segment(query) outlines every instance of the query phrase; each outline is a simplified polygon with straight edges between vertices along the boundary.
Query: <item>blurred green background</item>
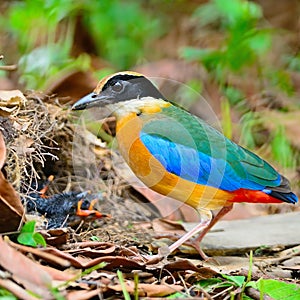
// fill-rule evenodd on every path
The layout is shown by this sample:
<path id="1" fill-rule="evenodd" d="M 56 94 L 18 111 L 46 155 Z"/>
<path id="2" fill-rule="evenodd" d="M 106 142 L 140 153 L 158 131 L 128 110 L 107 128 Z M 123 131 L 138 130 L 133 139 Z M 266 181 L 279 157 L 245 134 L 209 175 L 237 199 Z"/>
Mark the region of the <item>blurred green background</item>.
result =
<path id="1" fill-rule="evenodd" d="M 119 0 L 81 0 L 77 1 L 59 0 L 26 0 L 22 1 L 0 1 L 0 54 L 3 58 L 0 62 L 0 89 L 37 89 L 49 94 L 55 93 L 62 97 L 69 97 L 74 101 L 90 91 L 101 77 L 115 71 L 131 69 L 141 72 L 148 76 L 168 78 L 182 82 L 204 97 L 221 121 L 224 134 L 269 160 L 292 180 L 294 186 L 299 188 L 300 118 L 300 57 L 299 24 L 300 3 L 295 0 L 284 1 L 270 0 L 253 1 L 235 0 L 212 0 L 208 1 L 166 0 L 123 1 Z M 201 116 L 201 106 L 197 104 L 197 98 L 186 89 L 175 91 L 180 94 L 184 107 Z M 17 70 L 9 70 L 11 66 Z"/>

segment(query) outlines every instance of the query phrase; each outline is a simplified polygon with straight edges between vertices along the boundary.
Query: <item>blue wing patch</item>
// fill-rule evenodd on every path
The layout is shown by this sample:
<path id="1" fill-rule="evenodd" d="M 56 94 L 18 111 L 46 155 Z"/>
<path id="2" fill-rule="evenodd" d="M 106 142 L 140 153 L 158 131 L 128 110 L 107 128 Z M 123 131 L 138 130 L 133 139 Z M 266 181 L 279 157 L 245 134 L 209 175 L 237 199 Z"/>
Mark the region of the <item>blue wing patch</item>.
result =
<path id="1" fill-rule="evenodd" d="M 213 158 L 208 155 L 186 146 L 178 144 L 156 135 L 153 135 L 141 132 L 140 138 L 149 151 L 164 167 L 167 171 L 187 180 L 203 185 L 207 185 L 213 187 L 228 191 L 234 191 L 241 188 L 255 190 L 263 190 L 265 187 L 246 178 L 239 177 L 232 166 L 223 159 L 219 158 Z"/>

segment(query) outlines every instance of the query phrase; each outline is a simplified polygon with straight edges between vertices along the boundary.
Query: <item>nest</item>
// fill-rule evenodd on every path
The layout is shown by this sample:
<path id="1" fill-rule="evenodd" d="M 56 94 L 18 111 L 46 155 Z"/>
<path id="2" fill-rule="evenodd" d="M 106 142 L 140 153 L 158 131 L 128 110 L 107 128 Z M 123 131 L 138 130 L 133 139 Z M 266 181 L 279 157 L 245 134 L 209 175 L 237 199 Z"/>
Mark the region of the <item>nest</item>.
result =
<path id="1" fill-rule="evenodd" d="M 112 162 L 113 153 L 102 141 L 82 127 L 80 123 L 81 117 L 76 114 L 72 114 L 70 110 L 60 104 L 60 99 L 35 92 L 31 92 L 26 95 L 26 101 L 13 110 L 7 117 L 0 117 L 0 124 L 7 148 L 7 157 L 4 171 L 8 179 L 24 200 L 39 189 L 41 183 L 45 182 L 50 175 L 54 175 L 54 180 L 49 187 L 48 196 L 64 192 L 89 190 L 93 193 L 102 193 L 104 200 L 100 205 L 101 211 L 112 215 L 120 222 L 131 220 L 135 221 L 142 220 L 149 220 L 149 214 L 142 207 L 138 208 L 134 200 L 128 198 L 128 185 L 117 173 Z M 132 205 L 133 211 L 128 210 L 128 205 L 124 206 L 127 200 L 133 201 Z"/>
<path id="2" fill-rule="evenodd" d="M 76 120 L 72 121 L 70 115 L 70 111 L 61 106 L 58 98 L 52 98 L 41 94 L 31 93 L 26 96 L 27 102 L 12 112 L 8 118 L 2 118 L 1 123 L 2 131 L 5 139 L 8 152 L 5 169 L 8 178 L 18 192 L 23 196 L 27 195 L 38 187 L 38 183 L 46 180 L 48 176 L 53 175 L 57 178 L 51 188 L 53 193 L 67 191 L 73 188 L 74 173 L 72 151 L 73 153 L 73 137 L 75 136 Z M 91 156 L 85 156 L 80 159 L 82 166 L 82 189 L 89 186 L 95 181 L 86 174 L 91 173 L 89 163 L 86 159 Z M 80 143 L 86 149 L 93 153 L 93 145 L 82 136 Z M 109 151 L 106 151 L 107 156 L 96 157 L 97 163 L 103 164 L 102 160 L 108 159 Z M 105 185 L 101 185 L 98 189 L 104 189 Z M 77 136 L 77 141 L 80 137 L 81 136 Z"/>

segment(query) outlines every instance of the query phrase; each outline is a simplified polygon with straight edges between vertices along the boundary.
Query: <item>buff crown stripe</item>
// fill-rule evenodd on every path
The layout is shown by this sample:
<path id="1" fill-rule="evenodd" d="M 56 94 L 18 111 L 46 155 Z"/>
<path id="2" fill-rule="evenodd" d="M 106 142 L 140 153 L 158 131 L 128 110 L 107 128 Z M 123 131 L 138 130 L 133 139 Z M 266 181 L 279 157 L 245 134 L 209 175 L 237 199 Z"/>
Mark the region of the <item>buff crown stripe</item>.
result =
<path id="1" fill-rule="evenodd" d="M 119 75 L 131 75 L 141 77 L 145 76 L 141 74 L 133 71 L 123 71 L 121 72 L 115 73 L 107 76 L 100 80 L 100 81 L 96 87 L 94 91 L 97 94 L 99 94 L 102 90 L 105 84 L 112 78 Z"/>

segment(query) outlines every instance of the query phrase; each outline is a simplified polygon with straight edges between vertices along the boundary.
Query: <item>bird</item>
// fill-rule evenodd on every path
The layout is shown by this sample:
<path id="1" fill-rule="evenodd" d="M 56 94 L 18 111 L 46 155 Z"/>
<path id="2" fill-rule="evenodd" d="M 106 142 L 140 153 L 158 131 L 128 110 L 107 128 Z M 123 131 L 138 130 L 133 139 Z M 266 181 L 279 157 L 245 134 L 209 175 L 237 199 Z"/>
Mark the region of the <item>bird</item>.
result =
<path id="1" fill-rule="evenodd" d="M 228 139 L 219 131 L 181 107 L 173 101 L 166 98 L 152 82 L 142 74 L 131 71 L 123 71 L 104 77 L 97 85 L 94 91 L 80 99 L 72 106 L 72 110 L 96 109 L 107 108 L 116 119 L 116 137 L 119 150 L 126 162 L 138 178 L 148 187 L 158 193 L 181 201 L 197 210 L 202 217 L 201 222 L 171 245 L 162 251 L 162 255 L 167 256 L 184 243 L 191 243 L 203 258 L 207 258 L 200 245 L 203 238 L 210 229 L 226 214 L 232 209 L 234 203 L 240 202 L 257 203 L 288 203 L 295 204 L 298 200 L 297 196 L 292 192 L 288 179 L 279 173 L 267 162 L 254 153 Z M 213 217 L 211 210 L 220 210 Z M 191 239 L 197 233 L 198 237 Z"/>
<path id="2" fill-rule="evenodd" d="M 47 222 L 46 227 L 47 229 L 51 229 L 69 226 L 73 227 L 79 224 L 81 220 L 88 222 L 96 219 L 100 219 L 105 217 L 110 218 L 110 215 L 104 214 L 93 208 L 98 201 L 98 200 L 103 198 L 101 194 L 93 194 L 89 191 L 78 192 L 72 191 L 55 194 L 50 196 L 46 196 L 49 186 L 55 177 L 51 174 L 45 182 L 37 182 L 32 185 L 33 191 L 29 194 L 27 198 L 22 201 L 26 209 L 27 213 L 37 213 L 46 217 Z"/>

